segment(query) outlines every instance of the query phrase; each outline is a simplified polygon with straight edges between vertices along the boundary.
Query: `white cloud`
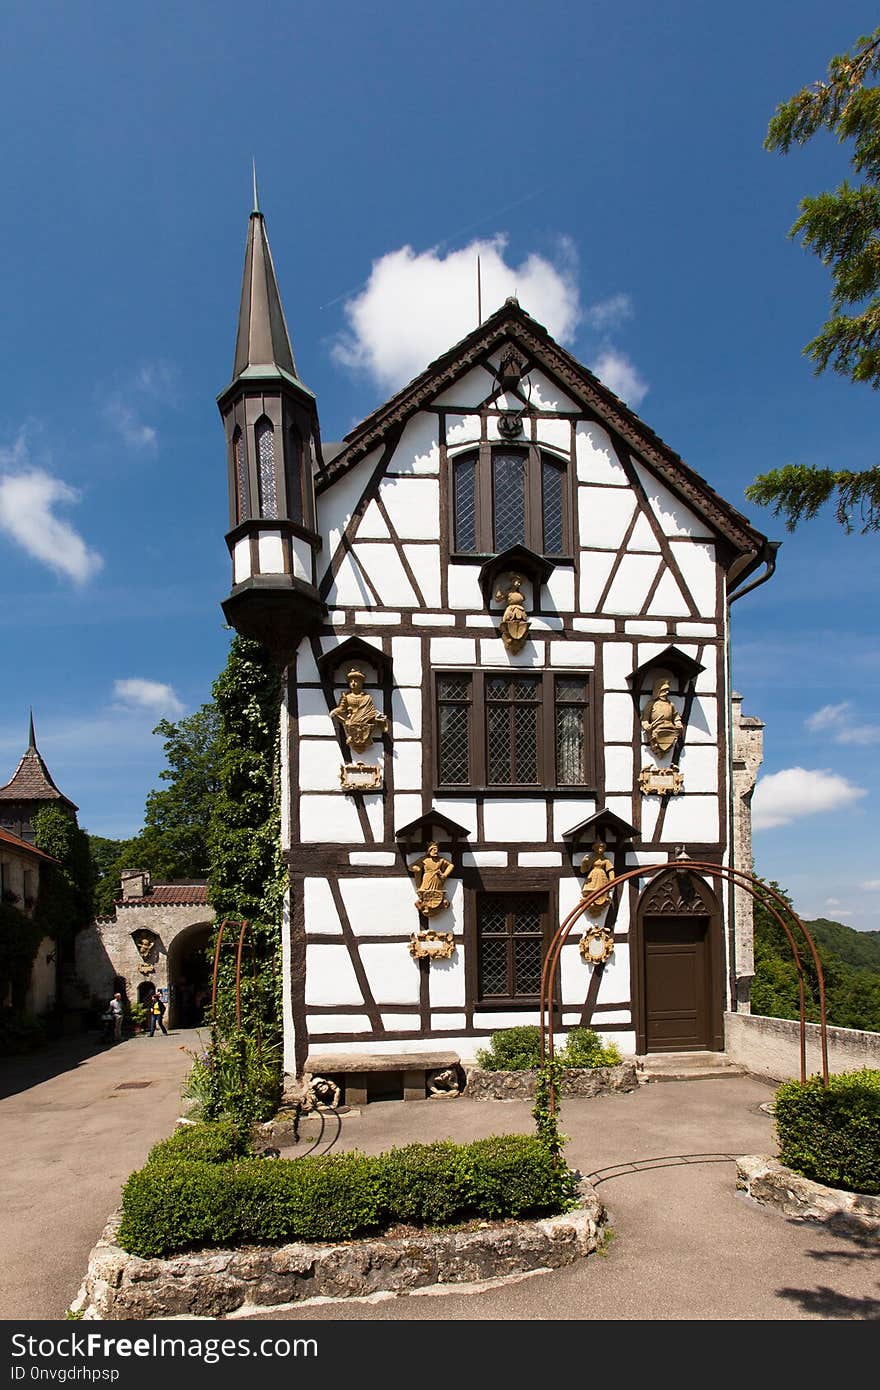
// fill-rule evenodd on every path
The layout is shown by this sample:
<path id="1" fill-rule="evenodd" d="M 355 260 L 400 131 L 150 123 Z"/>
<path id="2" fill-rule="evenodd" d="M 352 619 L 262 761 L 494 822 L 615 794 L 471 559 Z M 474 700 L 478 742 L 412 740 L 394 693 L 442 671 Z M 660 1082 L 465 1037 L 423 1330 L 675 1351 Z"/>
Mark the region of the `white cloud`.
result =
<path id="1" fill-rule="evenodd" d="M 759 779 L 753 798 L 752 821 L 754 830 L 766 830 L 787 824 L 802 817 L 819 813 L 835 811 L 865 796 L 867 792 L 840 775 L 827 770 L 810 770 L 794 767 Z"/>
<path id="2" fill-rule="evenodd" d="M 444 257 L 436 247 L 420 254 L 407 245 L 374 261 L 365 289 L 344 305 L 350 329 L 338 338 L 332 349 L 334 359 L 346 367 L 367 372 L 382 389 L 396 390 L 477 326 L 476 259 L 480 256 L 483 318 L 495 311 L 507 297 L 516 294 L 522 307 L 562 343 L 570 340 L 581 315 L 576 277 L 576 257 L 572 242 L 562 239 L 555 263 L 534 252 L 517 266 L 506 263 L 507 238 L 502 235 L 474 242 Z"/>
<path id="3" fill-rule="evenodd" d="M 126 444 L 137 449 L 154 449 L 157 444 L 157 432 L 155 428 L 143 422 L 133 407 L 123 398 L 122 394 L 113 394 L 104 402 L 104 414 L 108 421 L 118 432 Z"/>
<path id="4" fill-rule="evenodd" d="M 590 364 L 590 370 L 616 395 L 634 409 L 638 408 L 650 388 L 634 366 L 622 353 L 607 347 Z"/>
<path id="5" fill-rule="evenodd" d="M 832 741 L 842 745 L 869 745 L 880 741 L 880 725 L 854 723 L 851 702 L 845 701 L 838 704 L 825 705 L 805 720 L 806 728 L 814 732 L 831 731 Z"/>
<path id="6" fill-rule="evenodd" d="M 11 448 L 0 448 L 0 530 L 25 550 L 29 555 L 77 583 L 83 583 L 100 570 L 103 564 L 102 557 L 90 548 L 73 527 L 55 514 L 55 507 L 74 504 L 80 499 L 77 491 L 42 468 L 32 465 L 25 440 L 22 434 Z"/>
<path id="7" fill-rule="evenodd" d="M 859 885 L 862 890 L 867 891 L 875 891 L 880 890 L 880 879 L 875 879 L 871 880 L 865 881 Z"/>
<path id="8" fill-rule="evenodd" d="M 633 312 L 632 302 L 629 296 L 624 293 L 618 293 L 604 300 L 588 306 L 584 314 L 585 321 L 593 328 L 597 330 L 606 330 L 619 325 L 631 317 Z"/>
<path id="9" fill-rule="evenodd" d="M 185 707 L 169 684 L 143 678 L 127 678 L 115 680 L 113 690 L 117 699 L 127 706 L 145 709 L 156 715 L 164 715 L 178 717 L 184 713 Z"/>

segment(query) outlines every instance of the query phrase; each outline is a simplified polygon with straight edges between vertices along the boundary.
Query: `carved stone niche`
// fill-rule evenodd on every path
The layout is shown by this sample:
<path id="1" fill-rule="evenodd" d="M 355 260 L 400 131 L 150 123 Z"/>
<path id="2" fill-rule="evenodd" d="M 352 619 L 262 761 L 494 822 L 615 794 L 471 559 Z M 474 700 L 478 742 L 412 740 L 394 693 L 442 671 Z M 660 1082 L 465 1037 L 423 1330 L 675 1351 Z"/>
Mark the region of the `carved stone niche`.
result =
<path id="1" fill-rule="evenodd" d="M 528 637 L 530 625 L 529 614 L 541 611 L 541 587 L 547 582 L 555 567 L 552 562 L 518 544 L 493 557 L 483 564 L 479 572 L 479 581 L 487 610 L 500 612 L 499 633 L 507 650 L 514 654 L 522 650 Z"/>
<path id="2" fill-rule="evenodd" d="M 625 857 L 627 847 L 637 835 L 636 828 L 605 807 L 564 832 L 562 836 L 579 871 L 582 859 L 592 851 L 595 844 L 601 841 L 617 875 L 625 871 L 626 863 Z"/>
<path id="3" fill-rule="evenodd" d="M 388 730 L 389 720 L 385 711 L 390 709 L 392 684 L 392 659 L 382 651 L 359 638 L 351 638 L 324 653 L 317 662 L 327 698 L 334 703 L 327 711 L 338 734 L 344 752 L 356 755 L 346 761 L 346 768 L 363 766 L 362 755 L 383 739 Z M 347 778 L 344 768 L 340 775 L 343 788 L 351 791 L 368 789 L 366 785 L 356 786 L 357 781 L 365 782 L 365 776 Z"/>
<path id="4" fill-rule="evenodd" d="M 450 908 L 444 886 L 451 873 L 460 865 L 460 844 L 468 838 L 469 831 L 439 812 L 432 810 L 397 830 L 394 836 L 400 846 L 407 870 L 415 879 L 417 892 L 414 905 L 418 910 L 420 919 L 424 920 Z M 420 932 L 426 950 L 414 950 L 412 940 L 409 949 L 415 958 L 444 955 L 432 939 L 438 935 L 432 932 Z"/>
<path id="5" fill-rule="evenodd" d="M 627 677 L 637 716 L 644 732 L 644 742 L 657 759 L 662 759 L 668 755 L 674 763 L 677 750 L 684 744 L 696 678 L 705 668 L 689 655 L 671 645 L 639 666 Z"/>

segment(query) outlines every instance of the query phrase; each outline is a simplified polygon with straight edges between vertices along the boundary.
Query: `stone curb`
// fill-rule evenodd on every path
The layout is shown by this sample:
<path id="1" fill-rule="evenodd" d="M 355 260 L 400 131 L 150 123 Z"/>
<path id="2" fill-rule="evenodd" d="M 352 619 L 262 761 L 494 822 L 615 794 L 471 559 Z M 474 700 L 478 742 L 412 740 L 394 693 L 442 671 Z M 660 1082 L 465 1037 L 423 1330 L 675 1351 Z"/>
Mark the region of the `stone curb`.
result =
<path id="1" fill-rule="evenodd" d="M 744 1191 L 757 1202 L 776 1209 L 780 1214 L 793 1219 L 824 1223 L 834 1230 L 861 1235 L 880 1235 L 880 1197 L 866 1194 L 858 1194 L 832 1188 L 807 1179 L 770 1156 L 749 1155 L 737 1159 L 737 1188 Z"/>
<path id="2" fill-rule="evenodd" d="M 595 1251 L 602 1243 L 606 1212 L 590 1183 L 582 1181 L 579 1207 L 566 1214 L 543 1219 L 496 1224 L 469 1231 L 428 1231 L 387 1238 L 373 1237 L 342 1243 L 294 1243 L 281 1246 L 251 1246 L 232 1249 L 210 1248 L 167 1258 L 143 1259 L 129 1254 L 114 1244 L 121 1212 L 114 1213 L 92 1252 L 83 1284 L 71 1309 L 85 1320 L 136 1320 L 177 1317 L 222 1318 L 242 1308 L 264 1309 L 319 1298 L 350 1298 L 382 1293 L 403 1295 L 429 1286 L 458 1285 L 565 1266 Z"/>
<path id="3" fill-rule="evenodd" d="M 538 1071 L 491 1071 L 465 1064 L 466 1086 L 462 1094 L 462 1099 L 495 1100 L 533 1099 L 535 1093 Z M 626 1063 L 612 1067 L 596 1068 L 565 1068 L 559 1090 L 562 1095 L 589 1097 L 604 1093 L 634 1091 L 638 1089 L 638 1074 L 634 1064 Z"/>

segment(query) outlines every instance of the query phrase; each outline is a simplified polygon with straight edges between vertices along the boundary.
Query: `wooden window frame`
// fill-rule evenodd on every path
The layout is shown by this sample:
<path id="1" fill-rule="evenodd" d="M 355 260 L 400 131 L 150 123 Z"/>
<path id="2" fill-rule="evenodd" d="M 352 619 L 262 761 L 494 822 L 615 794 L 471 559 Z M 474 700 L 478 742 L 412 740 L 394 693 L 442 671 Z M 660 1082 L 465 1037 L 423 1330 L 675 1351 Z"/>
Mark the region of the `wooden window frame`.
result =
<path id="1" fill-rule="evenodd" d="M 556 915 L 556 896 L 555 885 L 531 886 L 512 888 L 508 885 L 495 887 L 487 884 L 484 888 L 469 892 L 467 897 L 466 918 L 467 939 L 470 947 L 465 954 L 469 966 L 467 989 L 469 1001 L 473 1008 L 481 1012 L 521 1010 L 533 1011 L 539 1006 L 540 993 L 526 994 L 485 995 L 481 993 L 481 972 L 482 966 L 481 949 L 480 910 L 481 900 L 487 897 L 534 897 L 542 900 L 541 960 L 543 964 L 553 934 Z M 512 957 L 508 953 L 508 978 L 510 974 Z M 558 978 L 554 997 L 558 997 Z"/>
<path id="2" fill-rule="evenodd" d="M 570 460 L 536 444 L 484 441 L 474 448 L 467 449 L 450 456 L 448 462 L 448 490 L 450 553 L 454 559 L 465 560 L 494 555 L 500 551 L 495 539 L 494 477 L 493 457 L 496 453 L 518 455 L 527 459 L 525 495 L 525 536 L 520 543 L 539 555 L 547 554 L 555 560 L 571 560 L 573 552 L 573 508 Z M 455 543 L 456 527 L 455 475 L 457 465 L 466 462 L 475 462 L 475 547 L 473 551 L 458 550 Z M 562 476 L 561 496 L 562 506 L 562 550 L 550 552 L 544 549 L 543 468 L 545 461 L 558 468 Z"/>
<path id="3" fill-rule="evenodd" d="M 590 792 L 595 789 L 597 770 L 597 714 L 592 671 L 572 670 L 564 668 L 499 670 L 492 668 L 479 668 L 475 670 L 448 667 L 434 670 L 433 699 L 435 742 L 433 753 L 433 770 L 435 789 L 441 795 L 467 794 L 537 794 L 551 790 Z M 525 677 L 537 678 L 540 688 L 540 699 L 538 703 L 538 780 L 532 783 L 500 783 L 488 781 L 487 708 L 486 679 L 502 678 L 511 681 Z M 469 678 L 470 684 L 468 737 L 469 741 L 469 781 L 465 783 L 444 783 L 440 781 L 440 682 L 443 677 Z M 585 688 L 584 703 L 584 781 L 560 783 L 557 778 L 556 725 L 556 682 L 562 680 L 582 680 Z"/>

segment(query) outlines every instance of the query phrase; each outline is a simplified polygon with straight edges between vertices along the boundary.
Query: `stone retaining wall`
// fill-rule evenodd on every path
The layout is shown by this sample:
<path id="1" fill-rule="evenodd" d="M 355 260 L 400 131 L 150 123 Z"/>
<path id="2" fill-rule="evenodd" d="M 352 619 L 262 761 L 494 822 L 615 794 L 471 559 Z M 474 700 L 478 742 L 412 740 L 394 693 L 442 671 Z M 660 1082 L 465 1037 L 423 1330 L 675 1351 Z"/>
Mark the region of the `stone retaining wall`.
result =
<path id="1" fill-rule="evenodd" d="M 779 1080 L 800 1077 L 799 1022 L 741 1013 L 726 1013 L 725 1018 L 725 1047 L 729 1060 L 756 1074 Z M 827 1031 L 829 1070 L 834 1074 L 866 1068 L 880 1069 L 880 1033 L 828 1026 Z M 821 1072 L 820 1030 L 818 1024 L 806 1024 L 807 1075 Z"/>
<path id="2" fill-rule="evenodd" d="M 748 1155 L 737 1160 L 737 1188 L 746 1191 L 754 1200 L 774 1208 L 784 1217 L 825 1223 L 833 1229 L 855 1234 L 880 1236 L 880 1197 L 835 1189 L 807 1179 L 768 1155 Z"/>
<path id="3" fill-rule="evenodd" d="M 72 1309 L 88 1320 L 137 1320 L 180 1316 L 221 1318 L 317 1298 L 361 1297 L 378 1292 L 401 1294 L 431 1285 L 453 1285 L 565 1266 L 595 1251 L 602 1242 L 606 1212 L 590 1183 L 583 1181 L 579 1208 L 563 1215 L 532 1221 L 483 1223 L 479 1229 L 417 1232 L 390 1238 L 374 1237 L 342 1243 L 295 1243 L 274 1247 L 251 1246 L 238 1249 L 206 1249 L 166 1258 L 144 1259 L 128 1254 L 115 1244 L 119 1212 L 110 1220 L 91 1254 L 85 1280 Z"/>
<path id="4" fill-rule="evenodd" d="M 538 1071 L 491 1071 L 466 1065 L 466 1086 L 463 1094 L 465 1098 L 501 1100 L 532 1099 L 535 1094 Z M 637 1072 L 634 1063 L 625 1063 L 617 1066 L 602 1068 L 565 1068 L 560 1090 L 562 1095 L 588 1097 L 607 1092 L 630 1092 L 638 1088 Z"/>

